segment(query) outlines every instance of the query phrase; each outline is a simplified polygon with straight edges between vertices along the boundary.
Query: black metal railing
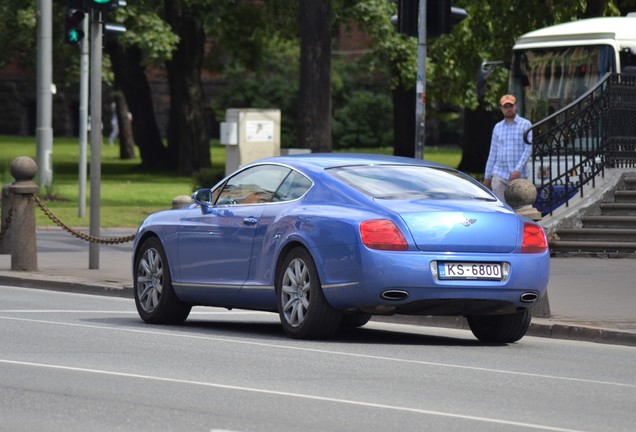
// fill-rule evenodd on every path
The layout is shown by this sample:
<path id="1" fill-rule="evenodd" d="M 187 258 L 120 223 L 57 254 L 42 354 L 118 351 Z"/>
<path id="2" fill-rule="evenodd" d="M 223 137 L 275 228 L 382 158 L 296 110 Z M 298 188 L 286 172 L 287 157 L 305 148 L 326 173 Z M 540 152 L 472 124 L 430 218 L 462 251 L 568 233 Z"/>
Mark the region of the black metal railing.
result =
<path id="1" fill-rule="evenodd" d="M 537 199 L 535 206 L 543 215 L 550 214 L 557 208 L 563 205 L 568 205 L 570 199 L 579 193 L 582 197 L 587 184 L 594 188 L 597 176 L 604 176 L 604 168 L 627 167 L 636 167 L 636 76 L 630 75 L 608 73 L 597 84 L 578 99 L 555 113 L 533 125 L 524 135 L 524 140 L 529 143 L 528 135 L 532 133 L 533 154 L 531 164 L 532 180 L 537 188 Z"/>

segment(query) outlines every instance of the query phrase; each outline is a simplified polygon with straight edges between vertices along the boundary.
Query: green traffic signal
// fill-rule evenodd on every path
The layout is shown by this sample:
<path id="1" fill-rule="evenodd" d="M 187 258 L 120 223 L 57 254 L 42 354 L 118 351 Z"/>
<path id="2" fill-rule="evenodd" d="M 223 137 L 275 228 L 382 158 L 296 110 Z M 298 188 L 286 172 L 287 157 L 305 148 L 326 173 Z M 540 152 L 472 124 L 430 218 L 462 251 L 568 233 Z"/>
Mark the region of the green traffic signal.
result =
<path id="1" fill-rule="evenodd" d="M 85 16 L 84 12 L 79 9 L 73 9 L 67 8 L 65 16 L 65 42 L 74 45 L 79 43 L 84 37 L 84 32 L 82 28 L 82 22 Z"/>
<path id="2" fill-rule="evenodd" d="M 73 30 L 70 30 L 67 36 L 69 42 L 72 43 L 79 43 L 82 38 L 83 35 L 79 34 L 82 33 L 76 29 L 71 29 Z"/>

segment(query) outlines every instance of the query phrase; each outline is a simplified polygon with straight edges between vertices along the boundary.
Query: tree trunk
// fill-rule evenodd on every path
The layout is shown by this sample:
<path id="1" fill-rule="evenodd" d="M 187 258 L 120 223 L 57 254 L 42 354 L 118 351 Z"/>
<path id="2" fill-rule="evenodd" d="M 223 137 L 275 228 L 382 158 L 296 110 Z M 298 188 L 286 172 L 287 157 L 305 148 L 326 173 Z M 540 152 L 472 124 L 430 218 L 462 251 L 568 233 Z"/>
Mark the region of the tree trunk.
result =
<path id="1" fill-rule="evenodd" d="M 112 92 L 112 97 L 115 103 L 117 119 L 119 127 L 120 157 L 123 160 L 133 159 L 135 157 L 134 146 L 135 145 L 133 135 L 131 120 L 132 115 L 129 110 L 126 100 L 122 92 L 118 91 Z"/>
<path id="2" fill-rule="evenodd" d="M 124 97 L 128 104 L 128 108 L 134 120 L 132 127 L 132 134 L 135 142 L 139 148 L 143 167 L 149 169 L 166 169 L 168 157 L 166 149 L 163 145 L 156 120 L 150 86 L 142 62 L 142 55 L 140 49 L 134 46 L 125 48 L 114 42 L 107 43 L 106 49 L 110 57 L 115 78 L 115 87 L 123 92 Z"/>
<path id="3" fill-rule="evenodd" d="M 582 18 L 588 18 L 599 17 L 603 16 L 604 11 L 606 7 L 607 0 L 588 0 L 585 12 Z"/>
<path id="4" fill-rule="evenodd" d="M 461 171 L 470 173 L 483 175 L 490 148 L 493 127 L 501 118 L 499 111 L 487 111 L 483 103 L 475 110 L 465 109 L 464 124 L 464 133 L 462 158 L 458 168 Z"/>
<path id="5" fill-rule="evenodd" d="M 415 88 L 407 89 L 400 80 L 400 84 L 392 91 L 393 103 L 393 118 L 394 140 L 394 155 L 398 156 L 415 157 L 415 137 L 416 121 L 415 123 L 416 108 L 415 104 L 416 98 Z"/>
<path id="6" fill-rule="evenodd" d="M 315 152 L 332 152 L 331 123 L 332 118 L 331 107 L 331 84 L 330 80 L 331 64 L 331 0 L 303 0 L 299 2 L 300 58 L 299 122 L 298 126 L 299 146 L 303 148 L 308 148 Z"/>
<path id="7" fill-rule="evenodd" d="M 168 149 L 172 160 L 176 162 L 177 173 L 184 175 L 189 175 L 201 168 L 207 168 L 211 167 L 210 152 L 210 139 L 205 114 L 201 76 L 205 39 L 205 33 L 203 28 L 202 17 L 194 7 L 188 6 L 187 2 L 179 0 L 165 0 L 165 7 L 166 20 L 181 40 L 171 60 L 166 65 L 171 98 L 168 134 Z"/>

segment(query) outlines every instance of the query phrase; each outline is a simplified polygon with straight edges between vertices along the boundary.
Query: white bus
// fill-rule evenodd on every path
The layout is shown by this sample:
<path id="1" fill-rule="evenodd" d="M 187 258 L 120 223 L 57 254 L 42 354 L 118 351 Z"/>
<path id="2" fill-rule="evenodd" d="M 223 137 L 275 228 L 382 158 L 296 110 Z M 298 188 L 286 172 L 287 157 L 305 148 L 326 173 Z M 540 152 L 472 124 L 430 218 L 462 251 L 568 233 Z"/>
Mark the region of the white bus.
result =
<path id="1" fill-rule="evenodd" d="M 610 17 L 586 19 L 552 26 L 530 32 L 519 37 L 513 47 L 509 88 L 511 93 L 517 98 L 519 105 L 519 114 L 535 123 L 571 103 L 595 85 L 607 72 L 636 73 L 636 16 L 631 14 L 626 17 Z"/>
<path id="2" fill-rule="evenodd" d="M 568 105 L 597 85 L 608 72 L 636 74 L 636 15 L 631 14 L 625 17 L 608 17 L 587 19 L 552 26 L 530 32 L 519 37 L 513 47 L 509 87 L 509 91 L 517 97 L 520 115 L 528 119 L 534 124 Z M 555 191 L 567 187 L 566 183 L 576 186 L 579 182 L 581 172 L 593 168 L 580 166 L 580 157 L 574 154 L 570 157 L 554 158 L 535 158 L 531 171 L 534 184 L 545 194 L 544 185 L 551 181 Z M 594 150 L 599 144 L 598 139 L 575 141 L 574 148 L 581 146 L 580 150 Z M 562 203 L 573 193 L 566 189 L 558 200 Z"/>

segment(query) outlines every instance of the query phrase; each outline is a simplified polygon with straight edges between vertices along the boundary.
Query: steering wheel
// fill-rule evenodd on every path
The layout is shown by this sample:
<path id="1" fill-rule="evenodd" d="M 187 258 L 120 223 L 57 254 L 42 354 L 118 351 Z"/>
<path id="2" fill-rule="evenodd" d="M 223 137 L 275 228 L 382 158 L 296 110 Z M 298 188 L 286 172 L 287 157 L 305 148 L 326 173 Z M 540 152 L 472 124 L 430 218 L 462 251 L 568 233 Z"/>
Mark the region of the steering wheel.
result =
<path id="1" fill-rule="evenodd" d="M 220 199 L 217 203 L 217 205 L 231 205 L 238 204 L 235 199 L 234 199 L 230 197 Z"/>

